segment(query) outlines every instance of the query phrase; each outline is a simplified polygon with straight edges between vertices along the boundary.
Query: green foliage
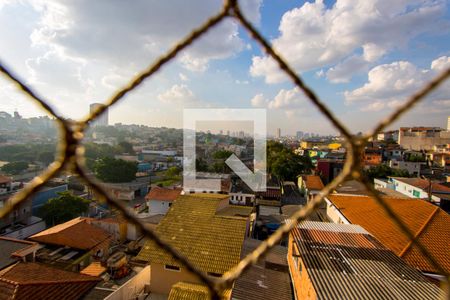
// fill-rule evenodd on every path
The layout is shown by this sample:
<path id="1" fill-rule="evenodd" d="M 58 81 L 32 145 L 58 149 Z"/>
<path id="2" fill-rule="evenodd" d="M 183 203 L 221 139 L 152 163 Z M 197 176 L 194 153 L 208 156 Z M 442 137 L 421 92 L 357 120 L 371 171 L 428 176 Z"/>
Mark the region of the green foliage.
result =
<path id="1" fill-rule="evenodd" d="M 137 163 L 109 157 L 105 157 L 95 161 L 93 168 L 95 173 L 96 177 L 105 182 L 117 183 L 122 182 L 128 182 L 133 181 L 136 177 L 137 167 Z"/>
<path id="2" fill-rule="evenodd" d="M 421 154 L 416 154 L 412 153 L 405 157 L 406 162 L 407 161 L 412 162 L 425 162 L 426 160 L 425 156 Z"/>
<path id="3" fill-rule="evenodd" d="M 204 172 L 208 172 L 209 171 L 208 164 L 201 158 L 197 158 L 196 161 L 196 171 Z"/>
<path id="4" fill-rule="evenodd" d="M 19 174 L 28 169 L 28 163 L 24 161 L 18 161 L 16 162 L 12 162 L 4 165 L 1 169 L 4 172 L 8 174 L 15 175 Z"/>
<path id="5" fill-rule="evenodd" d="M 214 151 L 213 155 L 212 155 L 214 159 L 220 159 L 225 160 L 229 158 L 233 153 L 232 151 L 224 150 L 219 150 L 215 152 Z"/>
<path id="6" fill-rule="evenodd" d="M 124 141 L 123 141 L 118 144 L 117 149 L 119 151 L 122 153 L 127 153 L 131 155 L 134 155 L 135 153 L 133 149 L 133 147 L 131 143 Z"/>
<path id="7" fill-rule="evenodd" d="M 310 172 L 313 167 L 311 160 L 309 156 L 301 156 L 293 153 L 291 149 L 280 143 L 272 141 L 267 142 L 267 168 L 270 173 L 278 177 L 283 180 L 295 181 L 295 180 L 299 174 Z"/>
<path id="8" fill-rule="evenodd" d="M 388 178 L 389 176 L 398 177 L 410 177 L 410 175 L 408 171 L 400 169 L 394 169 L 384 164 L 380 164 L 365 171 L 365 175 L 372 180 L 375 178 L 379 178 L 384 179 Z"/>
<path id="9" fill-rule="evenodd" d="M 26 161 L 30 163 L 37 161 L 42 161 L 39 159 L 49 154 L 41 154 L 43 153 L 47 153 L 51 152 L 54 155 L 56 147 L 54 144 L 22 144 L 20 145 L 10 145 L 0 146 L 0 160 L 5 161 L 9 161 L 13 162 L 18 161 Z"/>
<path id="10" fill-rule="evenodd" d="M 48 165 L 48 164 L 52 163 L 55 159 L 55 153 L 51 151 L 45 151 L 38 154 L 37 159 L 38 161 Z"/>
<path id="11" fill-rule="evenodd" d="M 68 191 L 58 193 L 59 196 L 51 199 L 41 207 L 39 211 L 39 215 L 46 221 L 47 225 L 52 226 L 68 221 L 76 217 L 80 216 L 88 210 L 89 206 L 89 200 L 74 195 Z"/>
<path id="12" fill-rule="evenodd" d="M 172 167 L 168 169 L 165 173 L 166 176 L 170 178 L 173 177 L 180 175 L 181 171 L 182 170 L 178 167 Z"/>

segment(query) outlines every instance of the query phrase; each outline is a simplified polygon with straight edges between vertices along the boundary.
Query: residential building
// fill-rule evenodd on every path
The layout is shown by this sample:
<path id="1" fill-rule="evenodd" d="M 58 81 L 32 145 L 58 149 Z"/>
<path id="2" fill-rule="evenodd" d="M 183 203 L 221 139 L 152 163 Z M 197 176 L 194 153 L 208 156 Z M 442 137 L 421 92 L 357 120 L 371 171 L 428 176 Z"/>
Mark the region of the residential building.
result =
<path id="1" fill-rule="evenodd" d="M 178 252 L 182 254 L 194 264 L 212 277 L 219 277 L 240 261 L 242 246 L 246 232 L 247 220 L 243 218 L 217 215 L 216 212 L 228 205 L 228 196 L 215 194 L 191 194 L 179 196 L 164 218 L 156 228 L 156 233 L 165 241 L 171 244 Z M 192 290 L 199 290 L 203 293 L 205 289 L 198 277 L 186 269 L 167 252 L 158 247 L 154 241 L 147 241 L 136 259 L 150 263 L 151 271 L 150 292 L 156 294 L 169 295 L 169 299 L 182 295 L 191 295 Z M 225 294 L 229 296 L 229 291 Z"/>
<path id="2" fill-rule="evenodd" d="M 321 191 L 324 187 L 324 185 L 320 176 L 316 175 L 303 175 L 298 177 L 298 186 L 300 190 L 304 191 L 305 196 L 307 199 L 307 201 L 309 201 L 316 195 L 321 192 Z"/>
<path id="3" fill-rule="evenodd" d="M 409 238 L 399 229 L 397 225 L 376 200 L 367 196 L 334 195 L 326 196 L 328 218 L 335 223 L 344 224 L 356 224 L 361 226 L 380 241 L 383 245 L 405 260 L 411 266 L 422 271 L 426 275 L 437 279 L 441 278 L 437 270 L 419 250 L 416 246 L 412 246 Z M 446 272 L 450 272 L 450 258 L 448 254 L 450 247 L 450 232 L 447 227 L 450 222 L 450 216 L 440 208 L 426 201 L 420 199 L 400 198 L 382 197 L 396 215 L 410 230 Z"/>
<path id="4" fill-rule="evenodd" d="M 366 148 L 365 150 L 364 148 L 363 157 L 364 165 L 367 167 L 376 166 L 382 163 L 382 150 L 377 148 Z"/>
<path id="5" fill-rule="evenodd" d="M 391 251 L 387 249 L 372 235 L 361 226 L 305 221 L 303 221 L 289 233 L 288 262 L 296 299 L 420 299 L 439 299 L 445 294 L 437 286 L 430 282 L 419 272 L 405 263 Z"/>
<path id="6" fill-rule="evenodd" d="M 339 153 L 338 152 L 339 156 L 338 158 L 328 158 L 318 159 L 317 166 L 318 175 L 320 176 L 323 181 L 324 184 L 328 184 L 330 182 L 336 177 L 337 177 L 340 172 L 342 172 L 345 161 L 345 154 Z"/>
<path id="7" fill-rule="evenodd" d="M 85 275 L 67 271 L 61 270 L 38 263 L 28 263 L 20 262 L 5 269 L 0 272 L 0 299 L 60 299 L 75 300 L 80 299 L 102 279 L 97 277 Z"/>
<path id="8" fill-rule="evenodd" d="M 438 127 L 401 127 L 399 131 L 398 144 L 405 149 L 412 150 L 433 150 L 434 145 L 441 145 L 450 143 L 450 132 Z"/>
<path id="9" fill-rule="evenodd" d="M 148 213 L 150 215 L 165 215 L 171 206 L 173 202 L 182 192 L 182 188 L 175 188 L 171 189 L 156 186 L 151 188 L 150 192 L 146 195 L 145 200 L 147 201 Z"/>
<path id="10" fill-rule="evenodd" d="M 450 196 L 450 187 L 424 179 L 420 178 L 410 178 L 394 177 L 390 177 L 389 180 L 393 185 L 395 190 L 409 197 L 414 198 L 425 199 L 429 199 L 431 191 L 431 201 L 435 203 L 440 203 L 440 200 L 443 194 L 444 195 Z"/>
<path id="11" fill-rule="evenodd" d="M 254 206 L 255 204 L 255 192 L 246 185 L 242 180 L 238 179 L 233 179 L 232 184 L 230 192 L 230 204 L 249 206 Z"/>
<path id="12" fill-rule="evenodd" d="M 421 175 L 421 171 L 423 167 L 426 167 L 427 163 L 425 162 L 418 162 L 406 161 L 393 159 L 389 161 L 389 167 L 394 168 L 392 169 L 406 170 L 411 175 L 419 177 Z"/>
<path id="13" fill-rule="evenodd" d="M 0 237 L 0 271 L 20 261 L 27 262 L 34 262 L 35 254 L 39 247 L 38 243 L 27 241 L 11 238 L 4 237 Z"/>
<path id="14" fill-rule="evenodd" d="M 78 272 L 90 264 L 93 258 L 103 258 L 108 256 L 112 238 L 111 235 L 102 229 L 89 223 L 89 219 L 79 217 L 64 223 L 55 226 L 29 237 L 29 240 L 45 245 L 36 253 L 36 261 L 66 270 Z"/>

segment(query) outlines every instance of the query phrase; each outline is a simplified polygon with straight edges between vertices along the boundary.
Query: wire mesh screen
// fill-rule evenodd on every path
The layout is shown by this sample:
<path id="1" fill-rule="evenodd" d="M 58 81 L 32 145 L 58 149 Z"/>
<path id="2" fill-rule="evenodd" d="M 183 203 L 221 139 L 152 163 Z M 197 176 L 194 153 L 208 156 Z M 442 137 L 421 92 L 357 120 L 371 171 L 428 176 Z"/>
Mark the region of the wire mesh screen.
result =
<path id="1" fill-rule="evenodd" d="M 5 216 L 13 210 L 16 206 L 29 197 L 60 171 L 67 170 L 78 174 L 93 191 L 110 205 L 119 210 L 128 221 L 134 224 L 143 231 L 147 238 L 154 240 L 159 246 L 170 253 L 187 269 L 197 275 L 210 290 L 211 299 L 219 299 L 223 291 L 231 286 L 236 279 L 247 269 L 257 262 L 270 248 L 279 243 L 283 236 L 289 233 L 300 221 L 305 219 L 319 207 L 325 197 L 342 182 L 349 179 L 359 180 L 366 188 L 372 197 L 380 204 L 391 219 L 420 251 L 437 271 L 445 276 L 445 281 L 442 286 L 449 297 L 449 275 L 446 271 L 420 242 L 414 234 L 408 227 L 393 211 L 375 189 L 369 179 L 363 175 L 363 164 L 362 151 L 370 139 L 390 125 L 420 101 L 450 76 L 450 67 L 410 97 L 405 104 L 375 126 L 370 132 L 363 136 L 354 136 L 308 86 L 286 61 L 273 49 L 268 41 L 252 25 L 242 13 L 237 0 L 229 0 L 224 2 L 220 11 L 177 43 L 173 48 L 163 55 L 130 81 L 128 85 L 119 90 L 110 98 L 105 101 L 105 106 L 100 106 L 86 118 L 75 122 L 67 120 L 57 113 L 45 100 L 17 77 L 0 62 L 0 72 L 13 83 L 32 101 L 38 104 L 47 112 L 55 117 L 61 131 L 61 136 L 57 158 L 43 173 L 36 177 L 20 191 L 10 198 L 9 204 L 0 210 L 0 218 Z M 189 260 L 170 245 L 162 240 L 154 231 L 143 222 L 135 217 L 133 212 L 127 209 L 125 205 L 109 195 L 100 182 L 88 174 L 84 162 L 84 148 L 82 144 L 84 133 L 90 123 L 105 111 L 109 107 L 124 99 L 127 94 L 140 85 L 205 33 L 227 18 L 234 18 L 275 62 L 278 66 L 334 126 L 345 140 L 347 145 L 347 155 L 343 171 L 306 205 L 291 216 L 291 221 L 284 224 L 274 233 L 254 250 L 220 278 L 212 278 L 193 264 Z"/>

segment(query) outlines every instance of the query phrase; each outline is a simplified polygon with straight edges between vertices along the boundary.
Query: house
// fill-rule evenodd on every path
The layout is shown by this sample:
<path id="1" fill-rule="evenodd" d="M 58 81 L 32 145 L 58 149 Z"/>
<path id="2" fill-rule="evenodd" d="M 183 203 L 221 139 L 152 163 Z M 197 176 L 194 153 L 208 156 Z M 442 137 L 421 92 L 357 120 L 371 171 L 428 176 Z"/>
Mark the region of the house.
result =
<path id="1" fill-rule="evenodd" d="M 232 180 L 232 184 L 230 192 L 230 203 L 233 204 L 237 205 L 254 206 L 255 204 L 255 192 L 246 185 L 243 181 L 239 179 Z"/>
<path id="2" fill-rule="evenodd" d="M 365 148 L 363 152 L 363 161 L 365 166 L 367 167 L 374 166 L 378 165 L 382 163 L 382 150 L 377 148 Z"/>
<path id="3" fill-rule="evenodd" d="M 276 245 L 261 259 L 257 263 L 253 265 L 236 280 L 230 297 L 234 300 L 259 300 L 263 299 L 268 300 L 292 300 L 293 296 L 287 260 L 287 248 L 282 246 Z M 241 257 L 242 259 L 258 247 L 263 242 L 255 239 L 245 239 L 243 247 Z"/>
<path id="4" fill-rule="evenodd" d="M 426 168 L 426 162 L 418 162 L 399 160 L 393 159 L 389 161 L 389 167 L 394 168 L 392 169 L 406 170 L 410 175 L 419 176 L 421 175 L 421 171 L 425 166 Z"/>
<path id="5" fill-rule="evenodd" d="M 307 199 L 308 202 L 324 188 L 324 185 L 319 175 L 303 175 L 298 177 L 298 185 L 299 189 L 304 191 L 305 196 Z"/>
<path id="6" fill-rule="evenodd" d="M 27 263 L 21 262 L 0 271 L 0 299 L 4 300 L 9 299 L 56 299 L 75 300 L 80 299 L 100 281 L 100 278 L 61 270 L 37 263 Z"/>
<path id="7" fill-rule="evenodd" d="M 39 247 L 38 243 L 16 239 L 12 238 L 0 237 L 0 271 L 7 267 L 16 263 L 20 261 L 25 261 L 34 262 L 35 254 Z"/>
<path id="8" fill-rule="evenodd" d="M 148 211 L 149 215 L 165 215 L 175 199 L 182 193 L 182 189 L 176 188 L 171 189 L 155 186 L 150 191 L 146 196 L 145 199 L 147 202 Z"/>
<path id="9" fill-rule="evenodd" d="M 32 236 L 28 239 L 44 245 L 36 254 L 37 261 L 63 269 L 77 272 L 89 265 L 93 258 L 100 258 L 108 256 L 112 238 L 111 235 L 102 229 L 89 223 L 88 219 L 78 217 L 62 224 L 57 225 Z"/>
<path id="10" fill-rule="evenodd" d="M 297 299 L 431 299 L 439 299 L 444 297 L 444 292 L 435 285 L 427 280 L 420 272 L 409 266 L 393 253 L 386 248 L 361 226 L 305 221 L 294 228 L 289 234 L 288 261 L 294 292 Z"/>
<path id="11" fill-rule="evenodd" d="M 382 244 L 415 268 L 420 270 L 426 275 L 437 279 L 441 278 L 437 270 L 419 250 L 416 246 L 412 246 L 408 237 L 403 233 L 375 199 L 366 196 L 334 195 L 326 196 L 328 218 L 335 223 L 360 225 L 379 240 Z M 410 230 L 446 272 L 450 272 L 450 258 L 448 254 L 450 247 L 450 233 L 448 225 L 450 221 L 450 216 L 440 208 L 426 201 L 420 199 L 400 198 L 383 197 L 395 214 Z"/>
<path id="12" fill-rule="evenodd" d="M 0 236 L 22 239 L 26 238 L 45 229 L 46 227 L 45 221 L 40 218 L 33 216 L 32 211 L 32 198 L 27 198 L 19 204 L 8 214 L 4 217 L 0 219 Z M 5 208 L 11 205 L 11 201 L 10 198 L 15 194 L 11 193 L 0 195 L 0 209 Z"/>
<path id="13" fill-rule="evenodd" d="M 414 198 L 425 199 L 429 199 L 429 193 L 431 190 L 431 201 L 436 203 L 440 203 L 440 197 L 436 194 L 445 194 L 450 195 L 450 187 L 437 183 L 429 181 L 425 179 L 419 178 L 390 177 L 389 181 L 393 183 L 395 191 L 397 191 L 409 197 Z"/>
<path id="14" fill-rule="evenodd" d="M 240 260 L 242 246 L 246 232 L 247 222 L 246 218 L 217 215 L 216 213 L 228 205 L 228 196 L 216 194 L 191 194 L 178 196 L 164 218 L 156 228 L 156 232 L 164 241 L 168 243 L 198 267 L 212 277 L 220 276 L 237 264 Z M 196 275 L 190 272 L 168 253 L 158 247 L 154 241 L 150 240 L 145 243 L 135 260 L 147 262 L 151 264 L 151 272 L 150 291 L 155 294 L 170 295 L 169 299 L 175 297 L 174 295 L 184 295 L 190 291 L 195 290 L 201 293 L 205 292 L 205 287 Z"/>
<path id="15" fill-rule="evenodd" d="M 343 156 L 342 153 L 337 153 L 340 155 L 339 157 L 333 156 L 335 158 L 328 158 L 328 156 L 322 159 L 318 159 L 317 168 L 318 173 L 321 177 L 324 183 L 324 184 L 328 184 L 330 182 L 343 170 L 345 159 L 345 152 Z"/>
<path id="16" fill-rule="evenodd" d="M 0 175 L 0 194 L 6 194 L 6 193 L 11 191 L 12 178 L 2 175 Z"/>

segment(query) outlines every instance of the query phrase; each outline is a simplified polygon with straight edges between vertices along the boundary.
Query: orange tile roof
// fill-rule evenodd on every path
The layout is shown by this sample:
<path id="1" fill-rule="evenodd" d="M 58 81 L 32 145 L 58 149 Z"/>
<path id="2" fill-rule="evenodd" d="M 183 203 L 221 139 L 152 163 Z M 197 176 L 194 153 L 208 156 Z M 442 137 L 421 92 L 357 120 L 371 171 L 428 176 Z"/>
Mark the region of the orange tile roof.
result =
<path id="1" fill-rule="evenodd" d="M 34 263 L 19 263 L 0 272 L 0 300 L 13 299 L 80 299 L 83 295 L 97 284 L 101 280 L 100 278 L 57 269 L 42 264 Z"/>
<path id="2" fill-rule="evenodd" d="M 146 196 L 145 199 L 148 200 L 171 201 L 172 201 L 176 199 L 181 193 L 182 189 L 171 189 L 154 186 Z"/>
<path id="3" fill-rule="evenodd" d="M 105 272 L 106 270 L 106 268 L 102 266 L 100 262 L 93 262 L 85 268 L 81 271 L 80 270 L 80 274 L 88 275 L 93 276 L 99 276 Z"/>
<path id="4" fill-rule="evenodd" d="M 111 238 L 107 232 L 100 228 L 88 223 L 88 220 L 83 218 L 76 218 L 65 223 L 57 225 L 32 236 L 28 239 L 41 243 L 63 246 L 85 250 L 90 250 L 101 244 L 108 242 Z"/>
<path id="5" fill-rule="evenodd" d="M 324 187 L 324 185 L 319 175 L 306 175 L 305 181 L 306 185 L 306 188 L 309 190 L 322 190 Z"/>
<path id="6" fill-rule="evenodd" d="M 0 175 L 0 183 L 7 183 L 11 182 L 11 178 L 6 176 Z"/>
<path id="7" fill-rule="evenodd" d="M 377 238 L 384 245 L 411 265 L 423 271 L 428 272 L 436 273 L 437 271 L 421 253 L 415 246 L 411 247 L 410 241 L 406 236 L 391 219 L 379 204 L 373 198 L 366 196 L 355 196 L 331 195 L 327 197 L 351 223 L 360 225 Z M 420 199 L 411 199 L 384 197 L 388 204 L 395 213 L 408 227 L 412 232 L 447 272 L 450 272 L 450 257 L 447 252 L 450 248 L 450 216 L 440 208 Z"/>

